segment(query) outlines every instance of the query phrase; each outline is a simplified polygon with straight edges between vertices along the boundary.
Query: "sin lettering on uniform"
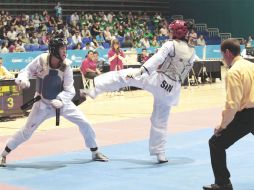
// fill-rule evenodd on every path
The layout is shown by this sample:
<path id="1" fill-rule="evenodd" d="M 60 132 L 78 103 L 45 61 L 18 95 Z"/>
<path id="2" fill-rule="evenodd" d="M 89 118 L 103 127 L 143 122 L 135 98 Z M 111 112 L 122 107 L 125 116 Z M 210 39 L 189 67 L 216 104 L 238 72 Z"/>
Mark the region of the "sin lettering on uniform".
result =
<path id="1" fill-rule="evenodd" d="M 164 89 L 169 92 L 171 92 L 171 91 L 173 87 L 173 86 L 169 84 L 164 80 L 163 81 L 160 86 Z"/>

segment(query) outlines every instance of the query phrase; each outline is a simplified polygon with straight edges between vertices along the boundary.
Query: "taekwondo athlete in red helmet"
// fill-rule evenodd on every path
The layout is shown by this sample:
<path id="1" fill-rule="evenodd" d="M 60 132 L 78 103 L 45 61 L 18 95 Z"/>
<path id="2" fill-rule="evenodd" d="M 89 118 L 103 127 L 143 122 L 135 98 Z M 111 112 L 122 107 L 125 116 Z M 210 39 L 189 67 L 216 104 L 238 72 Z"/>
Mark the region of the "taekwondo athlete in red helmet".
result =
<path id="1" fill-rule="evenodd" d="M 157 156 L 158 163 L 163 163 L 168 162 L 165 152 L 165 147 L 166 143 L 168 120 L 171 108 L 171 107 L 178 104 L 181 86 L 181 84 L 187 76 L 193 65 L 195 57 L 195 51 L 194 47 L 188 44 L 188 33 L 193 27 L 193 25 L 182 20 L 175 20 L 168 26 L 173 33 L 173 39 L 164 43 L 157 53 L 156 53 L 138 69 L 131 68 L 118 71 L 113 71 L 99 76 L 94 79 L 95 84 L 95 88 L 91 90 L 81 90 L 81 94 L 86 94 L 94 99 L 99 93 L 110 91 L 114 91 L 127 86 L 134 86 L 149 91 L 154 97 L 153 111 L 151 117 L 151 124 L 149 146 L 150 154 Z"/>

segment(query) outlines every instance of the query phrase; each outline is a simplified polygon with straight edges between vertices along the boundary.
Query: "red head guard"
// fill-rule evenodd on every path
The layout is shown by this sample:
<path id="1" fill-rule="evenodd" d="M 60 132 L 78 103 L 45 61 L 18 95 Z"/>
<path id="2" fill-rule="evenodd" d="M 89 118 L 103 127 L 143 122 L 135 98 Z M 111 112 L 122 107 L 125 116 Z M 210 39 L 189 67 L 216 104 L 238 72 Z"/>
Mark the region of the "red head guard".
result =
<path id="1" fill-rule="evenodd" d="M 173 21 L 171 24 L 170 22 L 169 29 L 172 30 L 173 34 L 173 38 L 176 39 L 184 39 L 188 33 L 188 29 L 187 24 L 185 21 L 181 20 L 177 20 Z"/>

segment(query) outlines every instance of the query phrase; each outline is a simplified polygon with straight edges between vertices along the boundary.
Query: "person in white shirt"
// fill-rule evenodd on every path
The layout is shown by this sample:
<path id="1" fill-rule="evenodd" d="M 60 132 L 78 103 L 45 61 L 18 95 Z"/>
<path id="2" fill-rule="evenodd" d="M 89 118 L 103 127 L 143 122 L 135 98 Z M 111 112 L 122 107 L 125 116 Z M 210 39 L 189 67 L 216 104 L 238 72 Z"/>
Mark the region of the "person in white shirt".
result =
<path id="1" fill-rule="evenodd" d="M 9 41 L 14 42 L 16 39 L 17 41 L 17 33 L 15 28 L 13 27 L 11 27 L 11 30 L 7 32 L 7 37 Z"/>
<path id="2" fill-rule="evenodd" d="M 104 32 L 104 36 L 105 40 L 109 43 L 111 42 L 113 38 L 112 37 L 109 26 L 107 26 Z"/>
<path id="3" fill-rule="evenodd" d="M 204 35 L 200 35 L 198 39 L 197 40 L 197 45 L 200 46 L 205 46 L 206 44 L 206 42 L 203 36 Z"/>
<path id="4" fill-rule="evenodd" d="M 93 37 L 91 35 L 90 29 L 89 31 L 88 26 L 88 25 L 84 25 L 82 31 L 81 30 L 82 37 L 87 38 Z"/>
<path id="5" fill-rule="evenodd" d="M 0 52 L 1 53 L 9 53 L 8 44 L 7 42 L 4 42 L 2 45 Z"/>
<path id="6" fill-rule="evenodd" d="M 71 25 L 75 27 L 76 27 L 76 26 L 79 21 L 79 16 L 76 11 L 75 13 L 71 15 L 70 22 Z"/>
<path id="7" fill-rule="evenodd" d="M 142 47 L 146 48 L 146 49 L 150 48 L 150 43 L 148 37 L 144 37 L 146 38 L 142 38 L 140 41 L 142 45 Z"/>
<path id="8" fill-rule="evenodd" d="M 198 44 L 197 43 L 197 34 L 194 29 L 192 29 L 189 35 L 189 43 L 193 44 L 194 45 Z"/>
<path id="9" fill-rule="evenodd" d="M 72 37 L 72 43 L 73 45 L 77 45 L 78 43 L 82 43 L 82 39 L 79 32 L 77 30 L 74 35 Z"/>

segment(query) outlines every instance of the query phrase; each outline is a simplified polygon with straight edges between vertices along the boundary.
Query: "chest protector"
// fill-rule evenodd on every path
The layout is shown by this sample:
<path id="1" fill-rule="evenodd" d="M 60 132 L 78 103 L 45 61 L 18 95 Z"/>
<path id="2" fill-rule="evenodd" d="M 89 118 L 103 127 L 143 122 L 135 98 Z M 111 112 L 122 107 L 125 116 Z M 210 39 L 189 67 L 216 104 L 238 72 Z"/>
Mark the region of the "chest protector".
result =
<path id="1" fill-rule="evenodd" d="M 49 63 L 49 56 L 45 56 L 43 55 L 40 60 L 40 65 L 41 69 L 39 73 L 37 73 L 36 87 L 36 91 L 45 99 L 50 100 L 55 99 L 59 93 L 63 90 L 63 82 L 65 66 L 61 65 L 59 69 L 54 69 L 50 68 Z"/>
<path id="2" fill-rule="evenodd" d="M 162 73 L 169 77 L 172 81 L 180 82 L 184 81 L 187 76 L 193 65 L 193 63 L 189 62 L 192 60 L 190 60 L 194 53 L 195 52 L 194 47 L 188 45 L 186 42 L 173 40 L 174 50 L 174 51 L 171 56 L 170 54 L 169 54 L 161 66 L 157 71 Z"/>

